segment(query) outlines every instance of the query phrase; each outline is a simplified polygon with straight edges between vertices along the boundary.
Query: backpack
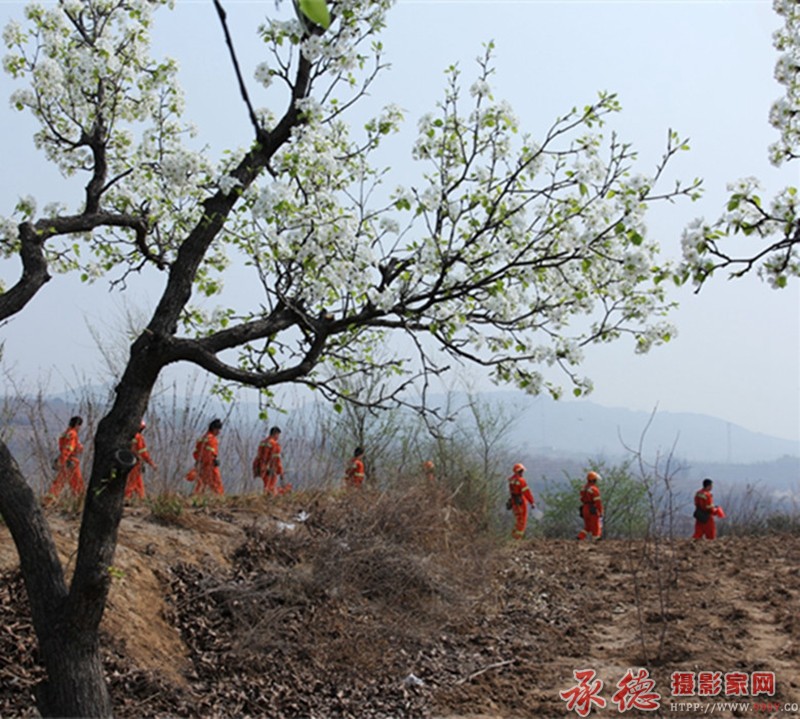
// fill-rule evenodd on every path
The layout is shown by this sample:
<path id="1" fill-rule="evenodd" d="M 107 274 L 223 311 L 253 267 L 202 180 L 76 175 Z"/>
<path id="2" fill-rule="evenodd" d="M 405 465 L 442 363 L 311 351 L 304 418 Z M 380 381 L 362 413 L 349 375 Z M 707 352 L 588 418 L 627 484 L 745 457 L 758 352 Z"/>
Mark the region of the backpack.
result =
<path id="1" fill-rule="evenodd" d="M 696 507 L 693 516 L 698 522 L 703 523 L 707 522 L 711 516 L 711 512 L 700 508 L 701 507 Z"/>

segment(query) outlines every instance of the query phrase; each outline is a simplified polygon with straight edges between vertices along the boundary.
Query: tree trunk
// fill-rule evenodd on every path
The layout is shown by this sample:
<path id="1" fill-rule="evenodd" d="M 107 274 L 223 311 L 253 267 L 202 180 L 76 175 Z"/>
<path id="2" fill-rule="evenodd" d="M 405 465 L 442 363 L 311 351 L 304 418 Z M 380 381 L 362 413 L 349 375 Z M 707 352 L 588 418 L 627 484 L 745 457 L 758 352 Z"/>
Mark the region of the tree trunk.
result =
<path id="1" fill-rule="evenodd" d="M 129 450 L 130 442 L 147 405 L 149 394 L 158 371 L 157 365 L 132 362 L 117 389 L 117 399 L 109 413 L 100 422 L 95 438 L 95 456 L 85 502 L 75 568 L 69 590 L 66 585 L 63 569 L 41 506 L 5 445 L 0 441 L 0 511 L 8 526 L 17 548 L 39 646 L 40 658 L 48 677 L 37 689 L 37 705 L 42 716 L 71 717 L 112 717 L 112 706 L 103 671 L 99 643 L 99 629 L 111 583 L 109 569 L 112 565 L 123 508 L 123 493 L 128 467 L 121 465 L 118 450 Z"/>
<path id="2" fill-rule="evenodd" d="M 4 443 L 0 442 L 0 510 L 18 549 L 21 571 L 26 588 L 34 627 L 39 641 L 39 653 L 48 677 L 37 689 L 37 705 L 42 716 L 77 717 L 110 717 L 112 713 L 97 642 L 97 631 L 87 632 L 69 621 L 70 603 L 61 563 L 50 531 L 38 501 L 22 475 L 17 464 Z"/>
<path id="3" fill-rule="evenodd" d="M 92 635 L 88 633 L 80 635 L 62 623 L 54 623 L 46 639 L 39 635 L 39 647 L 47 673 L 47 679 L 36 688 L 37 705 L 42 717 L 113 717 L 113 711 L 104 673 L 96 632 Z"/>

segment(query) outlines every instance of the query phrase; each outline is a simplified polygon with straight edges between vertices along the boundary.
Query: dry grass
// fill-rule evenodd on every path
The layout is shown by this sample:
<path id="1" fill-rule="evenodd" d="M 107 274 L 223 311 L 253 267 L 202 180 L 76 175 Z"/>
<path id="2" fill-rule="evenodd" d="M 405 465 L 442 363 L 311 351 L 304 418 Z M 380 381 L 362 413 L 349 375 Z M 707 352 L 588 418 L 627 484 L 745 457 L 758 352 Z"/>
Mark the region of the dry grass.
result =
<path id="1" fill-rule="evenodd" d="M 296 655 L 311 654 L 332 666 L 346 666 L 357 657 L 360 666 L 377 666 L 393 661 L 393 647 L 438 630 L 445 625 L 458 623 L 460 615 L 468 612 L 490 573 L 488 566 L 494 554 L 488 539 L 477 539 L 471 516 L 445 505 L 429 487 L 385 494 L 366 491 L 296 495 L 279 506 L 287 515 L 283 521 L 250 527 L 246 543 L 235 553 L 233 576 L 224 584 L 209 589 L 233 629 L 237 651 L 250 655 L 278 649 Z M 307 514 L 297 520 L 300 510 Z"/>

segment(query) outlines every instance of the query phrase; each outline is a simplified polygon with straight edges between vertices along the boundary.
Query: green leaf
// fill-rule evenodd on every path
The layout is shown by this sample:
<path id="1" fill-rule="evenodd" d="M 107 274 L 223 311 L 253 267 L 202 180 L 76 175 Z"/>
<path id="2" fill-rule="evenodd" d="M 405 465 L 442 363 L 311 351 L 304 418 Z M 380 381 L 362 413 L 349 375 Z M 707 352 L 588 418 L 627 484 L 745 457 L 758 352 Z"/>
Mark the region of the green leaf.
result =
<path id="1" fill-rule="evenodd" d="M 627 234 L 629 240 L 634 246 L 639 246 L 643 243 L 644 239 L 642 235 L 632 228 Z"/>
<path id="2" fill-rule="evenodd" d="M 299 0 L 299 7 L 302 13 L 312 22 L 328 30 L 331 23 L 331 17 L 325 0 Z"/>

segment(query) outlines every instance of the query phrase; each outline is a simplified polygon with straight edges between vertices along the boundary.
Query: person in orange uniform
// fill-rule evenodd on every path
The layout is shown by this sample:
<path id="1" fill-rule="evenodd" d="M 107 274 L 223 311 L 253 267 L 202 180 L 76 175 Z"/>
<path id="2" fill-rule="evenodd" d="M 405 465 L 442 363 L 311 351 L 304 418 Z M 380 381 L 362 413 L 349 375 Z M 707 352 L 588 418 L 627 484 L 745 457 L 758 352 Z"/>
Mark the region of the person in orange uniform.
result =
<path id="1" fill-rule="evenodd" d="M 83 423 L 82 416 L 73 416 L 69 421 L 67 430 L 58 438 L 59 454 L 55 463 L 57 474 L 47 494 L 50 499 L 56 499 L 63 490 L 64 485 L 68 483 L 73 496 L 79 496 L 84 492 L 84 485 L 80 464 L 80 456 L 84 450 L 79 438 L 79 429 Z"/>
<path id="2" fill-rule="evenodd" d="M 528 515 L 528 504 L 532 510 L 535 506 L 535 500 L 523 476 L 526 469 L 522 464 L 518 463 L 513 466 L 513 474 L 508 480 L 510 493 L 509 504 L 515 518 L 515 525 L 512 531 L 512 538 L 517 539 L 523 539 L 527 523 Z"/>
<path id="3" fill-rule="evenodd" d="M 711 491 L 713 486 L 713 481 L 707 478 L 703 480 L 702 487 L 694 496 L 695 512 L 694 510 L 695 526 L 693 539 L 698 540 L 704 538 L 711 540 L 716 539 L 716 527 L 715 520 L 716 508 L 713 502 L 713 496 Z"/>
<path id="4" fill-rule="evenodd" d="M 197 441 L 193 455 L 195 462 L 195 467 L 187 476 L 187 480 L 196 482 L 192 494 L 195 495 L 209 492 L 223 496 L 224 492 L 219 466 L 219 451 L 218 436 L 222 428 L 222 420 L 214 419 L 209 425 L 208 432 Z"/>
<path id="5" fill-rule="evenodd" d="M 586 483 L 580 493 L 581 505 L 581 515 L 585 526 L 578 534 L 578 539 L 583 540 L 590 536 L 597 540 L 602 537 L 602 529 L 603 507 L 599 489 L 597 484 L 601 477 L 597 472 L 591 471 L 587 473 Z"/>
<path id="6" fill-rule="evenodd" d="M 348 464 L 345 475 L 344 482 L 346 487 L 360 488 L 365 478 L 365 468 L 363 459 L 364 455 L 364 449 L 359 446 L 354 450 L 354 454 Z"/>
<path id="7" fill-rule="evenodd" d="M 129 473 L 127 479 L 124 494 L 125 499 L 130 499 L 134 494 L 142 500 L 146 496 L 143 483 L 143 463 L 147 463 L 154 469 L 156 469 L 156 465 L 152 459 L 147 448 L 143 433 L 146 428 L 146 424 L 143 420 L 140 424 L 140 430 L 135 434 L 131 444 L 131 450 L 136 458 L 136 463 Z"/>
<path id="8" fill-rule="evenodd" d="M 431 484 L 436 484 L 435 467 L 434 462 L 430 460 L 426 460 L 423 464 L 423 469 L 426 481 Z"/>
<path id="9" fill-rule="evenodd" d="M 263 494 L 268 495 L 279 495 L 278 484 L 279 477 L 282 486 L 284 482 L 284 471 L 281 456 L 281 446 L 279 440 L 281 432 L 280 427 L 274 426 L 269 430 L 268 436 L 260 442 L 256 457 L 252 463 L 253 477 L 260 477 L 263 483 Z"/>

